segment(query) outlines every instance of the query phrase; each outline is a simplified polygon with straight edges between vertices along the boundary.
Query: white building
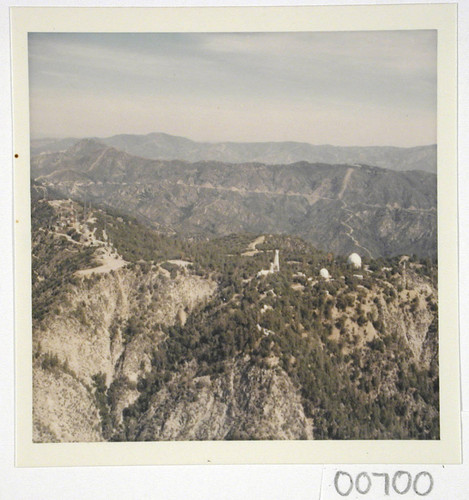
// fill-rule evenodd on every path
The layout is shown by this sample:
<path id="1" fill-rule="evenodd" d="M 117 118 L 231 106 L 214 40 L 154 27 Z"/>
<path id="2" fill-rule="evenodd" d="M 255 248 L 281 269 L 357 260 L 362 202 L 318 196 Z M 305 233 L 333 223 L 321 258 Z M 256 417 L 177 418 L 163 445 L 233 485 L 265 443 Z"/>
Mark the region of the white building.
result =
<path id="1" fill-rule="evenodd" d="M 347 262 L 350 265 L 354 268 L 356 269 L 360 269 L 362 265 L 361 257 L 356 253 L 353 253 L 349 255 Z"/>
<path id="2" fill-rule="evenodd" d="M 327 269 L 326 268 L 322 268 L 319 273 L 322 278 L 326 280 L 330 279 L 330 275 Z"/>
<path id="3" fill-rule="evenodd" d="M 279 260 L 279 251 L 277 248 L 275 251 L 274 261 L 270 263 L 270 266 L 268 270 L 262 270 L 257 273 L 257 277 L 266 276 L 266 275 L 276 273 L 280 271 Z"/>
<path id="4" fill-rule="evenodd" d="M 278 272 L 280 271 L 279 260 L 279 251 L 280 250 L 276 249 L 273 263 L 273 268 L 274 272 Z"/>

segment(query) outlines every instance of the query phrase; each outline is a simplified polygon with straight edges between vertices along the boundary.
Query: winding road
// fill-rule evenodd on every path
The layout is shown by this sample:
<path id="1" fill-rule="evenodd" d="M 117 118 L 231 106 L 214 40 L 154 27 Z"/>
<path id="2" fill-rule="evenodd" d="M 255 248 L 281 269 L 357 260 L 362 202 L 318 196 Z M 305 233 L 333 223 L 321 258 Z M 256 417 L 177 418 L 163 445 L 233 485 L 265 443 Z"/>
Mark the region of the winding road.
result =
<path id="1" fill-rule="evenodd" d="M 343 210 L 348 213 L 347 218 L 340 223 L 346 228 L 346 234 L 353 242 L 356 247 L 360 248 L 366 252 L 372 258 L 372 254 L 370 250 L 359 243 L 353 235 L 354 229 L 349 223 L 349 222 L 354 215 L 353 211 L 349 209 L 347 203 L 343 199 L 343 195 L 348 186 L 349 181 L 354 170 L 353 168 L 349 168 L 346 173 L 344 177 L 342 186 L 340 191 L 338 197 L 342 204 Z"/>

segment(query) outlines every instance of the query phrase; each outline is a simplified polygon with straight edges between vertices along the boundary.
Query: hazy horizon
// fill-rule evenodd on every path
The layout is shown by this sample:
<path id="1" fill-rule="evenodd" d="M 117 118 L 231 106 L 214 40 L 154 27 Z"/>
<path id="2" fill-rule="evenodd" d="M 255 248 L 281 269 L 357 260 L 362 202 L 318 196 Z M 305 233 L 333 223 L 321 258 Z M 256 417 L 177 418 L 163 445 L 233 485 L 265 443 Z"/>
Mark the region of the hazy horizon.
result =
<path id="1" fill-rule="evenodd" d="M 101 135 L 76 137 L 68 136 L 44 136 L 30 137 L 31 141 L 50 140 L 62 140 L 73 139 L 80 140 L 89 139 L 102 140 L 117 136 L 133 136 L 137 135 L 141 136 L 160 135 L 166 135 L 189 140 L 196 143 L 205 143 L 209 144 L 224 143 L 235 143 L 239 144 L 243 143 L 248 144 L 264 143 L 287 142 L 312 145 L 310 146 L 322 146 L 341 147 L 358 148 L 362 147 L 366 148 L 378 147 L 376 148 L 384 147 L 408 149 L 422 147 L 437 146 L 436 142 L 432 143 L 420 144 L 409 146 L 397 146 L 390 144 L 379 144 L 370 146 L 358 144 L 353 144 L 342 146 L 336 144 L 330 143 L 313 144 L 306 141 L 284 140 L 286 141 L 271 141 L 267 140 L 259 141 L 233 141 L 229 140 L 219 141 L 198 141 L 186 136 L 182 136 L 159 131 L 157 131 L 140 134 L 126 133 L 119 133 L 108 136 Z"/>
<path id="2" fill-rule="evenodd" d="M 138 135 L 161 133 L 188 138 L 197 142 L 303 142 L 315 145 L 413 147 L 436 144 L 436 55 L 436 32 L 432 30 L 416 31 L 269 33 L 29 33 L 30 130 L 32 139 L 83 137 L 108 137 L 121 134 Z"/>

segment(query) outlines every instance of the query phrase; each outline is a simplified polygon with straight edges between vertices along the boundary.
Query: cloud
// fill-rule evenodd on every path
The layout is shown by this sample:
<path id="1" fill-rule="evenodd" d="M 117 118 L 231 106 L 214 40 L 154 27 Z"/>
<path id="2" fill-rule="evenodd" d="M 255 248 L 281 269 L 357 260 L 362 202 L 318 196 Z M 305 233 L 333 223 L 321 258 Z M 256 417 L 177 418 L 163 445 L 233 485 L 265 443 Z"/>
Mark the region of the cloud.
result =
<path id="1" fill-rule="evenodd" d="M 275 140 L 288 135 L 289 140 L 308 140 L 310 127 L 324 130 L 319 136 L 329 143 L 377 144 L 422 143 L 434 141 L 436 113 L 436 34 L 432 31 L 393 32 L 185 34 L 30 34 L 30 67 L 31 113 L 34 133 L 49 135 L 58 130 L 67 135 L 100 135 L 160 131 L 184 135 L 197 134 L 196 139 L 217 140 Z M 395 129 L 379 126 L 379 118 L 386 116 Z M 147 115 L 150 109 L 156 110 L 157 119 L 152 123 Z M 334 129 L 333 124 L 348 124 L 351 130 Z M 84 123 L 96 130 L 92 133 L 83 132 Z"/>

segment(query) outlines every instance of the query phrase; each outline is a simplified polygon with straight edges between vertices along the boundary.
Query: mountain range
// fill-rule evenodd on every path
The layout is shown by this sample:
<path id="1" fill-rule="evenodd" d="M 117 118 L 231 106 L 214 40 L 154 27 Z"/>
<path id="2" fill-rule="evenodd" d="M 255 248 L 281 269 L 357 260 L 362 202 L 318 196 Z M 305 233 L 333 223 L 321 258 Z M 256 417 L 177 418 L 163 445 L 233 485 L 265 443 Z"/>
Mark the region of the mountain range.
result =
<path id="1" fill-rule="evenodd" d="M 365 256 L 387 256 L 401 253 L 436 256 L 437 204 L 436 175 L 418 170 L 400 172 L 366 165 L 313 163 L 304 161 L 288 164 L 265 164 L 256 162 L 234 163 L 211 161 L 153 160 L 130 154 L 92 139 L 85 139 L 60 152 L 39 154 L 33 157 L 31 163 L 31 176 L 68 197 L 112 208 L 136 216 L 161 232 L 182 234 L 197 238 L 212 237 L 241 232 L 290 234 L 300 236 L 322 250 L 343 254 L 354 251 Z"/>
<path id="2" fill-rule="evenodd" d="M 145 135 L 122 134 L 104 138 L 94 138 L 100 142 L 130 154 L 150 159 L 197 161 L 215 161 L 233 163 L 257 162 L 267 164 L 286 164 L 304 161 L 311 163 L 350 164 L 366 164 L 398 171 L 409 170 L 419 170 L 436 173 L 437 167 L 437 145 L 429 145 L 407 148 L 384 146 L 362 147 L 344 147 L 329 145 L 314 145 L 302 142 L 254 142 L 250 143 L 236 142 L 198 142 L 185 138 L 162 133 L 152 133 Z M 64 151 L 82 139 L 80 138 L 66 138 L 64 139 L 40 139 L 31 141 L 31 155 L 46 153 Z"/>

